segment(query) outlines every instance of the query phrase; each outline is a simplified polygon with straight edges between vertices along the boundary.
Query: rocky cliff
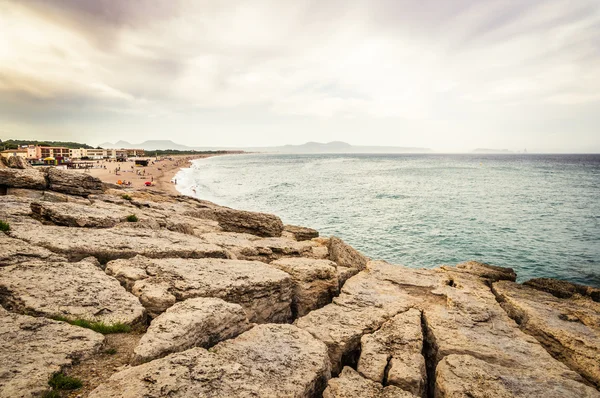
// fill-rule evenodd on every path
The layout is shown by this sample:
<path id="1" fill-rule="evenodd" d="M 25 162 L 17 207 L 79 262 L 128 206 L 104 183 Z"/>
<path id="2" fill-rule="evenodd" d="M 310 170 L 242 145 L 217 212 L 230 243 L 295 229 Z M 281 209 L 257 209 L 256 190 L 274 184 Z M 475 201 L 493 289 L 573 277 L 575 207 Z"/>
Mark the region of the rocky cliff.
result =
<path id="1" fill-rule="evenodd" d="M 368 259 L 338 238 L 320 238 L 314 229 L 283 225 L 277 216 L 225 208 L 209 202 L 150 191 L 115 190 L 84 174 L 55 170 L 0 168 L 0 218 L 3 228 L 0 239 L 0 397 L 62 396 L 121 397 L 460 397 L 600 397 L 600 307 L 598 290 L 561 281 L 539 280 L 517 285 L 514 270 L 473 262 L 430 269 L 415 269 Z M 83 387 L 71 393 L 47 383 L 59 371 L 82 380 Z"/>

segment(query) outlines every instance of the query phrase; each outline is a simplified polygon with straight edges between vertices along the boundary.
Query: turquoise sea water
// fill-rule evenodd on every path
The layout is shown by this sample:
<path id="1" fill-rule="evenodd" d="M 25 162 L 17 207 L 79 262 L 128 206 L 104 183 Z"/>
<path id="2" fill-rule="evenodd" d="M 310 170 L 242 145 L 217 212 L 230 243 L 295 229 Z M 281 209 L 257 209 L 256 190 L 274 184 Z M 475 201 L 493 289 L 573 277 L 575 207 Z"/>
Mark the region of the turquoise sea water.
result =
<path id="1" fill-rule="evenodd" d="M 514 267 L 521 281 L 536 277 L 554 277 L 600 287 L 600 155 L 276 155 L 254 154 L 216 157 L 196 161 L 190 169 L 181 170 L 177 177 L 179 191 L 231 207 L 277 214 L 286 223 L 308 226 L 319 230 L 322 236 L 337 235 L 370 257 L 412 267 L 431 267 L 443 264 L 454 264 L 472 259 L 496 265 Z"/>

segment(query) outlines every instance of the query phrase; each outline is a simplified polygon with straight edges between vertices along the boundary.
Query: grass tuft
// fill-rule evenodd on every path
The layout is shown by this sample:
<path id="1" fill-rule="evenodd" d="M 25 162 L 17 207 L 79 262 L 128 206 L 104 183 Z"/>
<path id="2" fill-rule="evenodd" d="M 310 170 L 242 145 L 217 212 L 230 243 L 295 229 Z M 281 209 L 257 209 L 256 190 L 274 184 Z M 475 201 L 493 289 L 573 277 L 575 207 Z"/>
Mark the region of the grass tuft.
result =
<path id="1" fill-rule="evenodd" d="M 118 351 L 114 348 L 110 348 L 110 349 L 105 350 L 105 354 L 111 355 L 115 355 L 117 352 Z"/>
<path id="2" fill-rule="evenodd" d="M 122 199 L 130 201 L 132 200 L 132 197 L 131 196 L 127 194 L 123 194 L 122 197 Z"/>
<path id="3" fill-rule="evenodd" d="M 56 390 L 72 390 L 82 388 L 83 384 L 81 380 L 73 377 L 68 376 L 61 372 L 55 372 L 52 376 L 48 382 L 48 384 Z"/>
<path id="4" fill-rule="evenodd" d="M 57 316 L 53 318 L 53 319 L 69 323 L 69 324 L 85 328 L 87 328 L 102 334 L 127 333 L 131 332 L 131 326 L 121 323 L 117 323 L 109 325 L 102 322 L 93 322 L 86 320 L 81 319 L 71 320 L 67 318 L 61 316 Z"/>
<path id="5" fill-rule="evenodd" d="M 42 398 L 61 398 L 61 394 L 57 391 L 55 390 L 51 390 L 46 392 L 42 395 Z"/>
<path id="6" fill-rule="evenodd" d="M 10 227 L 9 223 L 4 221 L 0 220 L 0 231 L 3 232 L 8 232 L 10 231 Z"/>
<path id="7" fill-rule="evenodd" d="M 132 215 L 127 216 L 127 221 L 130 222 L 137 222 L 138 220 L 137 216 L 134 214 L 130 214 Z"/>

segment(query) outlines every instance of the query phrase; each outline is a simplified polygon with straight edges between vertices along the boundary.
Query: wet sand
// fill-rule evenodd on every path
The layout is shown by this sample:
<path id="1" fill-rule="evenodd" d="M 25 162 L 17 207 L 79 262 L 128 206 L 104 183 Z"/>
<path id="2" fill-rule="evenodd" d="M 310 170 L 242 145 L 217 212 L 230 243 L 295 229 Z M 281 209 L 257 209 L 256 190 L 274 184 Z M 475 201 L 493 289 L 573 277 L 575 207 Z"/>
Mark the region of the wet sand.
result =
<path id="1" fill-rule="evenodd" d="M 185 168 L 190 166 L 190 161 L 219 155 L 215 154 L 204 154 L 202 155 L 177 155 L 154 158 L 149 158 L 149 163 L 147 167 L 136 166 L 134 161 L 124 162 L 118 162 L 114 160 L 110 160 L 88 161 L 93 163 L 93 168 L 78 171 L 84 173 L 88 173 L 93 176 L 99 178 L 104 182 L 116 184 L 121 180 L 132 184 L 123 186 L 139 189 L 151 188 L 175 195 L 179 194 L 173 181 L 174 177 L 181 168 Z M 145 182 L 152 182 L 152 187 L 146 187 Z"/>

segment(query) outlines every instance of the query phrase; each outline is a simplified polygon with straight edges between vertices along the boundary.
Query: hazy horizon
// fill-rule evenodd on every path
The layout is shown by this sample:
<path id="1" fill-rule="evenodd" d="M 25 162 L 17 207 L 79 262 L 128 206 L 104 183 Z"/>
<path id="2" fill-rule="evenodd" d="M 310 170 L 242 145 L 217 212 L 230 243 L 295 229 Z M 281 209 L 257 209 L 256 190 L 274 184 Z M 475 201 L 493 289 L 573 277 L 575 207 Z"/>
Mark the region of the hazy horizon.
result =
<path id="1" fill-rule="evenodd" d="M 344 141 L 356 146 L 391 146 L 431 148 L 437 152 L 459 153 L 484 148 L 543 153 L 600 153 L 600 3 L 592 0 L 506 1 L 428 0 L 417 3 L 408 0 L 279 2 L 274 0 L 215 2 L 185 0 L 130 2 L 102 0 L 33 0 L 25 2 L 10 0 L 0 3 L 0 32 L 4 40 L 0 48 L 0 138 L 77 141 L 94 145 L 122 140 L 133 143 L 166 139 L 192 147 L 260 147 L 317 142 Z"/>

